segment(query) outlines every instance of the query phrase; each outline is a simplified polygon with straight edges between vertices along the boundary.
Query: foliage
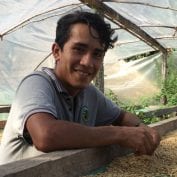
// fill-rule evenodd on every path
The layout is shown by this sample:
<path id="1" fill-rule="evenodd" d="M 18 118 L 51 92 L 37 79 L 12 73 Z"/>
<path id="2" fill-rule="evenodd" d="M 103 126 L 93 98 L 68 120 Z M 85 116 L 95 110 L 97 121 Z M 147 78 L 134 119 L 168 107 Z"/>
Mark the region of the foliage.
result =
<path id="1" fill-rule="evenodd" d="M 118 97 L 113 91 L 109 89 L 109 91 L 108 89 L 105 93 L 106 97 L 107 97 L 115 103 L 121 108 L 124 110 L 129 111 L 127 112 L 135 113 L 136 115 L 136 110 L 138 109 L 142 109 L 143 107 L 144 106 L 139 106 L 132 104 L 134 103 L 128 102 L 124 102 L 119 99 L 118 98 Z M 138 114 L 140 114 L 139 112 Z"/>
<path id="2" fill-rule="evenodd" d="M 177 71 L 176 66 L 177 68 L 177 63 L 175 59 L 171 56 L 170 55 L 167 61 L 168 67 L 167 79 L 163 82 L 161 84 L 161 90 L 159 94 L 153 99 L 155 99 L 160 103 L 161 98 L 164 96 L 168 97 L 167 98 L 167 105 L 171 106 L 172 105 L 177 105 Z M 157 71 L 159 72 L 159 81 L 161 80 L 160 77 L 161 75 L 160 68 L 157 67 Z"/>
<path id="3" fill-rule="evenodd" d="M 169 118 L 169 114 L 162 117 L 155 117 L 153 114 L 150 118 L 145 116 L 146 108 L 150 106 L 151 105 L 155 105 L 162 106 L 161 101 L 161 100 L 165 95 L 168 101 L 166 106 L 172 106 L 177 105 L 177 60 L 175 60 L 171 54 L 171 56 L 169 56 L 167 62 L 168 68 L 167 79 L 163 82 L 162 83 L 161 65 L 161 61 L 158 60 L 156 64 L 156 76 L 158 79 L 158 83 L 161 88 L 160 93 L 157 94 L 150 98 L 145 97 L 140 99 L 138 105 L 136 105 L 132 102 L 126 102 L 121 101 L 118 97 L 113 91 L 109 90 L 106 91 L 105 95 L 114 102 L 120 107 L 125 110 L 135 114 L 146 124 L 157 122 L 161 120 Z M 138 56 L 134 58 L 128 58 L 131 60 L 137 59 L 140 56 Z"/>
<path id="4" fill-rule="evenodd" d="M 130 112 L 138 116 L 143 123 L 145 124 L 149 124 L 157 122 L 164 119 L 168 118 L 168 115 L 161 117 L 157 117 L 154 115 L 149 116 L 147 117 L 145 113 L 146 112 L 146 108 L 154 102 L 155 97 L 151 98 L 143 98 L 139 101 L 139 105 L 136 105 L 132 102 L 120 101 L 120 100 L 116 94 L 111 90 L 110 89 L 105 92 L 106 97 L 107 97 L 119 106 L 119 107 L 128 112 Z"/>

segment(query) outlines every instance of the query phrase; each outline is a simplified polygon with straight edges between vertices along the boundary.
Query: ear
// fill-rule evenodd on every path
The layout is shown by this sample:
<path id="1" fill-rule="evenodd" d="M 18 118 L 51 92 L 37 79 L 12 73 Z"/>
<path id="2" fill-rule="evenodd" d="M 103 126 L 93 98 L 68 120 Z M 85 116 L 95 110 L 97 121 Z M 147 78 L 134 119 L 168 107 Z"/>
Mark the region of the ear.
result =
<path id="1" fill-rule="evenodd" d="M 61 50 L 58 44 L 57 43 L 53 43 L 52 48 L 52 52 L 53 56 L 55 59 L 55 61 L 58 61 L 60 58 L 60 54 Z"/>

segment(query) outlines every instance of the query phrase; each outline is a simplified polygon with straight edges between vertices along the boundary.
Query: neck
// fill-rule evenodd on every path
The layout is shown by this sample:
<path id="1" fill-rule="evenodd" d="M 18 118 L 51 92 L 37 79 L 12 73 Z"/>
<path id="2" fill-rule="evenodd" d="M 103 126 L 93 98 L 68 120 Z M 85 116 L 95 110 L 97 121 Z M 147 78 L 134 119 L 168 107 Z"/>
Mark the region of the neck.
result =
<path id="1" fill-rule="evenodd" d="M 66 82 L 61 78 L 59 76 L 56 72 L 55 68 L 54 71 L 54 73 L 56 77 L 59 81 L 62 87 L 66 90 L 69 95 L 74 97 L 75 96 L 81 91 L 81 90 L 82 89 L 73 87 Z"/>

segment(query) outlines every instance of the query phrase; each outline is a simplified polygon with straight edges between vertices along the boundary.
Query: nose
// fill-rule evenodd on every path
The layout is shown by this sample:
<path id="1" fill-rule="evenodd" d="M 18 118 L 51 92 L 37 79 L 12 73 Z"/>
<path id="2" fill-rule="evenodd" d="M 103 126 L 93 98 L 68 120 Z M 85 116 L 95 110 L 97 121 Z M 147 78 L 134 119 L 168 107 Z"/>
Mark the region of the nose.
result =
<path id="1" fill-rule="evenodd" d="M 93 64 L 93 59 L 91 55 L 92 54 L 86 53 L 88 54 L 83 55 L 80 61 L 80 64 L 88 67 L 93 67 L 94 63 Z"/>

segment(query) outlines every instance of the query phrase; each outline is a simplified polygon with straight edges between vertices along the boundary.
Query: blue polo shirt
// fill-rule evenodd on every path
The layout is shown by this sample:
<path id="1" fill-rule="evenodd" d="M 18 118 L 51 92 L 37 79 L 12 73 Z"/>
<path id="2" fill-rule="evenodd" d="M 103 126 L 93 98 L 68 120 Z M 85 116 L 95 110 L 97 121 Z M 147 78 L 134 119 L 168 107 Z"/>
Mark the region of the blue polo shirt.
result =
<path id="1" fill-rule="evenodd" d="M 10 113 L 4 130 L 0 148 L 0 164 L 22 159 L 39 155 L 43 153 L 39 151 L 31 144 L 24 137 L 24 129 L 26 121 L 30 115 L 40 112 L 44 112 L 52 114 L 56 119 L 64 120 L 72 122 L 76 122 L 85 125 L 92 126 L 96 126 L 109 125 L 116 119 L 117 119 L 120 113 L 120 108 L 111 101 L 104 96 L 96 87 L 91 84 L 74 97 L 70 96 L 61 83 L 56 77 L 52 69 L 47 68 L 43 68 L 42 71 L 36 71 L 29 75 L 24 78 L 17 89 L 16 96 L 12 105 Z"/>

